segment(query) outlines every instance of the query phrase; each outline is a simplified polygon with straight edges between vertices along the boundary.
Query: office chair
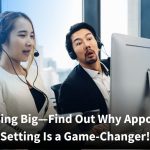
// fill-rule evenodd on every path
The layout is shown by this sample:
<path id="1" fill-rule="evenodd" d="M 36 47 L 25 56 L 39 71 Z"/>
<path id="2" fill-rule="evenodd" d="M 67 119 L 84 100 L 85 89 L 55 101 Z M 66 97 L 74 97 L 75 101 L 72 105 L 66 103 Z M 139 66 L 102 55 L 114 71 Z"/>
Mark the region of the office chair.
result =
<path id="1" fill-rule="evenodd" d="M 61 112 L 61 109 L 60 109 L 58 101 L 60 88 L 62 84 L 58 84 L 51 86 L 51 88 L 53 91 L 55 95 L 56 103 L 56 107 L 55 108 L 58 114 L 62 113 Z"/>

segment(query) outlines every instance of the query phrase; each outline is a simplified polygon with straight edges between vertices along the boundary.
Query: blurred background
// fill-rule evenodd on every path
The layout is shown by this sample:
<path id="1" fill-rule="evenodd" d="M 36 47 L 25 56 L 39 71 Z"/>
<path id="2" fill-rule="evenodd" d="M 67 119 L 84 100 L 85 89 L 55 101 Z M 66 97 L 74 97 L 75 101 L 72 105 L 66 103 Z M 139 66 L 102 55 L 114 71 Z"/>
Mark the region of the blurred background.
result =
<path id="1" fill-rule="evenodd" d="M 65 37 L 71 25 L 80 22 L 84 21 L 92 25 L 96 30 L 100 40 L 104 45 L 101 51 L 101 59 L 104 59 L 111 55 L 111 34 L 115 32 L 116 33 L 120 33 L 143 37 L 150 38 L 150 1 L 148 0 L 43 0 L 0 0 L 0 12 L 9 11 L 20 11 L 26 13 L 30 17 L 33 22 L 35 29 L 37 44 L 37 49 L 40 53 L 40 57 L 36 58 L 38 61 L 39 67 L 42 71 L 43 78 L 46 86 L 50 89 L 50 86 L 55 84 L 62 83 L 73 68 L 77 63 L 76 59 L 75 61 L 71 60 L 65 48 Z"/>

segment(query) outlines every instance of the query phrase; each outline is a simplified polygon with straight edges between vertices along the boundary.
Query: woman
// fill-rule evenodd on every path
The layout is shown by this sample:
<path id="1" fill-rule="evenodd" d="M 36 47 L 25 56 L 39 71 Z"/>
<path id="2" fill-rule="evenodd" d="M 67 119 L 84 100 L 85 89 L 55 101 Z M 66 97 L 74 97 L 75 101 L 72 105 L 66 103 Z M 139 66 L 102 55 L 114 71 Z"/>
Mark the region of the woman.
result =
<path id="1" fill-rule="evenodd" d="M 35 35 L 33 26 L 32 22 L 29 17 L 25 14 L 20 12 L 3 12 L 0 17 L 0 76 L 0 120 L 0 132 L 4 131 L 8 133 L 9 132 L 17 132 L 24 131 L 32 133 L 35 133 L 41 130 L 44 126 L 46 122 L 39 121 L 37 126 L 32 125 L 30 119 L 34 116 L 38 117 L 38 119 L 42 119 L 46 117 L 50 113 L 53 108 L 50 106 L 48 98 L 45 93 L 46 93 L 38 74 L 38 70 L 36 71 L 30 67 L 32 63 L 34 55 L 35 43 Z M 17 117 L 18 125 L 14 127 L 11 122 L 13 121 L 12 118 L 16 116 Z M 22 119 L 22 115 L 27 115 L 28 123 L 23 123 Z M 21 65 L 22 62 L 28 62 L 26 68 Z M 4 121 L 6 118 L 6 116 L 9 116 L 11 120 Z"/>

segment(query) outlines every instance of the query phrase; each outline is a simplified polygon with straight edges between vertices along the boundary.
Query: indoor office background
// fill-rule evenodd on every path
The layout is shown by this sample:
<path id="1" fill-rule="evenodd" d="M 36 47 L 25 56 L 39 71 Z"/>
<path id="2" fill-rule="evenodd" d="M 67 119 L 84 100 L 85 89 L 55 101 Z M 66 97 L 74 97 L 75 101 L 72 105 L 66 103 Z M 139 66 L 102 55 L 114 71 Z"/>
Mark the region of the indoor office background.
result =
<path id="1" fill-rule="evenodd" d="M 64 80 L 72 69 L 77 63 L 77 62 L 70 59 L 65 48 L 65 36 L 68 31 L 70 26 L 78 22 L 84 21 L 90 24 L 94 27 L 97 32 L 99 39 L 104 45 L 102 49 L 101 56 L 102 59 L 107 57 L 111 55 L 111 34 L 115 32 L 116 33 L 131 34 L 129 35 L 140 36 L 150 38 L 150 0 L 43 0 L 0 0 L 0 8 L 2 13 L 7 10 L 12 11 L 21 11 L 27 14 L 32 20 L 35 28 L 37 44 L 37 49 L 40 53 L 40 57 L 37 58 L 39 63 L 40 69 L 42 70 L 45 81 L 45 83 L 48 88 L 52 85 L 60 83 L 64 81 Z"/>

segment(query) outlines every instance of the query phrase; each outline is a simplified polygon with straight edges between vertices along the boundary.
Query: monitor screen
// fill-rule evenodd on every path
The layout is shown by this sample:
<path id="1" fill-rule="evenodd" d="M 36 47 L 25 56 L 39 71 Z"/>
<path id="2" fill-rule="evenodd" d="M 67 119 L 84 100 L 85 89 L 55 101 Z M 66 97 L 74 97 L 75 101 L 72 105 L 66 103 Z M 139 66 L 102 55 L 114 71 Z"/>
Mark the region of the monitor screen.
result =
<path id="1" fill-rule="evenodd" d="M 114 116 L 121 116 L 122 120 L 119 126 L 112 124 L 111 127 L 112 132 L 129 132 L 137 129 L 139 126 L 138 124 L 132 125 L 129 121 L 125 122 L 124 122 L 127 116 L 129 120 L 133 118 L 131 117 L 138 116 L 136 117 L 141 116 L 149 115 L 150 113 L 150 99 L 149 90 L 148 69 L 150 69 L 150 39 L 147 39 L 139 37 L 133 37 L 128 35 L 124 35 L 116 33 L 112 34 L 111 45 L 111 93 L 110 97 L 111 101 L 111 108 L 110 113 Z"/>

